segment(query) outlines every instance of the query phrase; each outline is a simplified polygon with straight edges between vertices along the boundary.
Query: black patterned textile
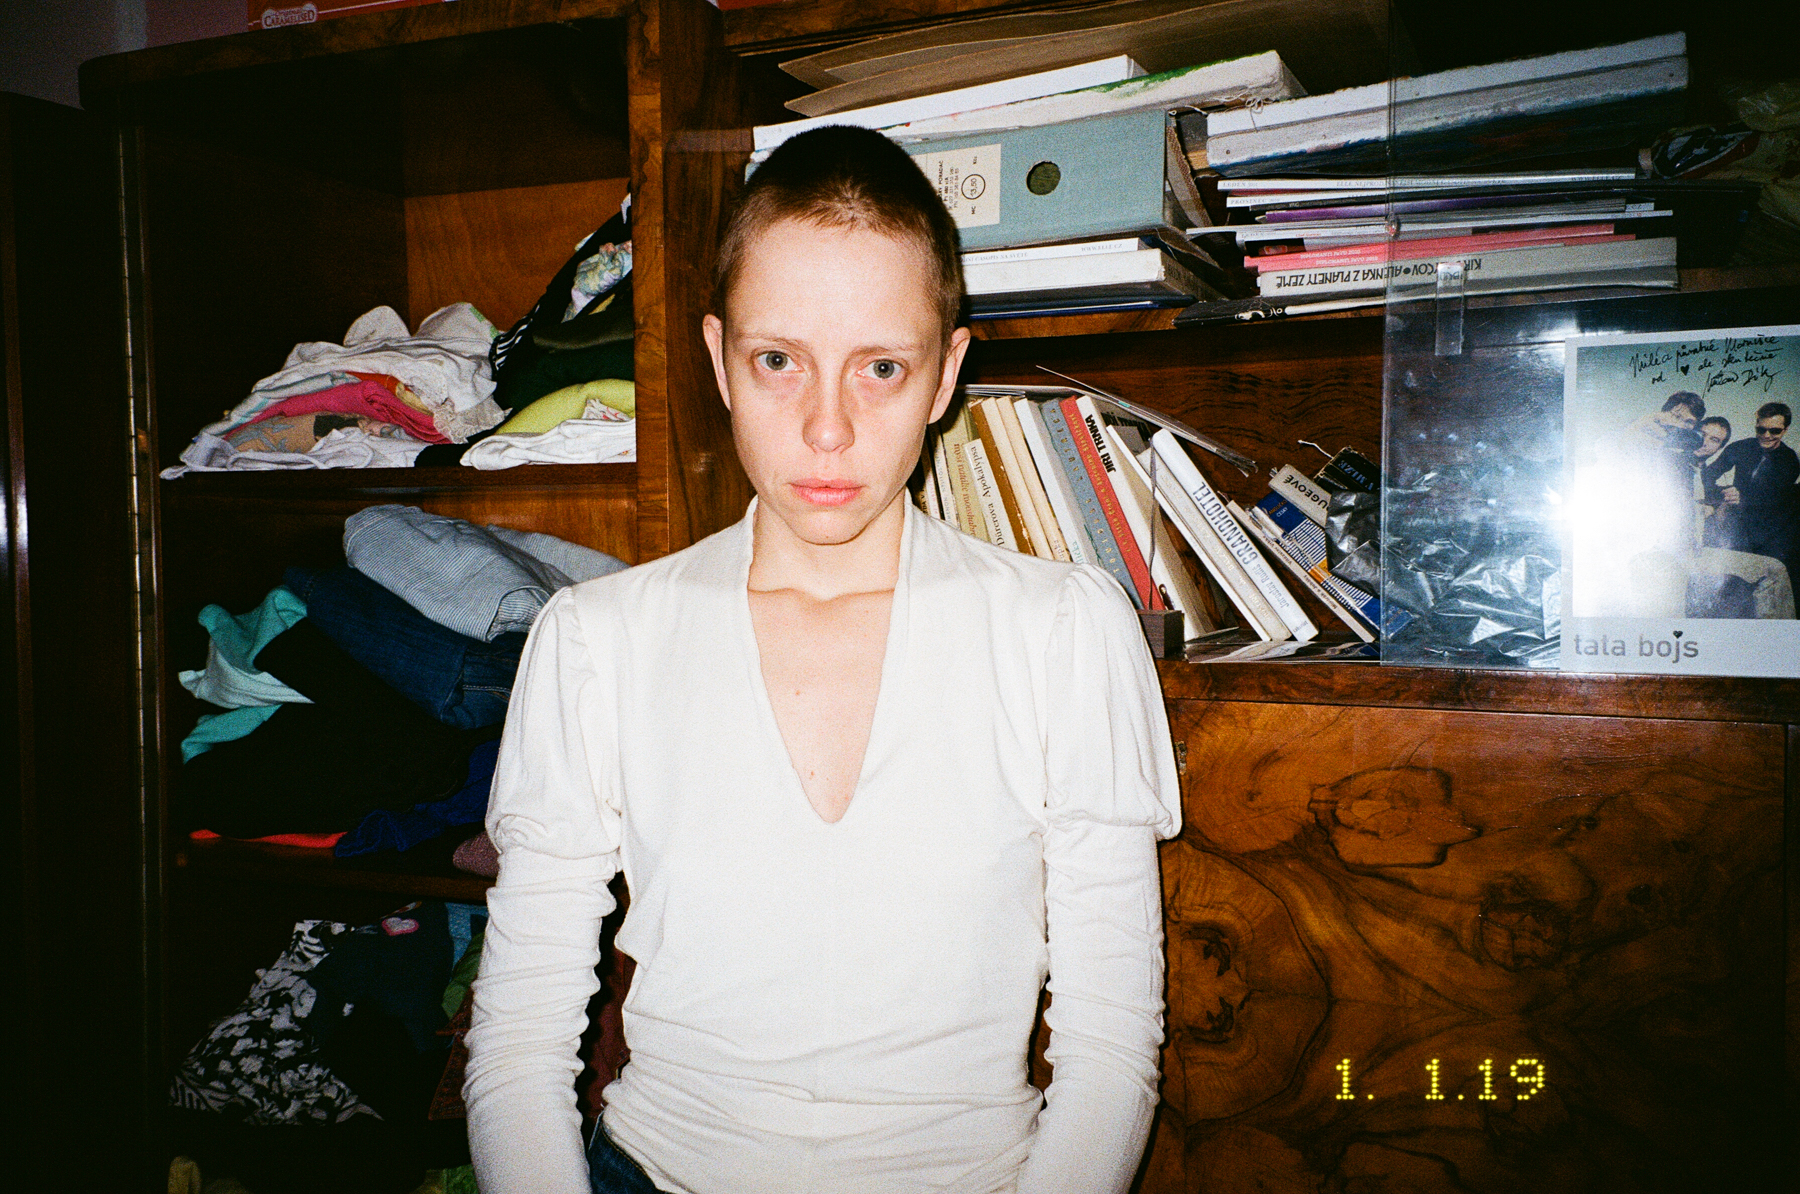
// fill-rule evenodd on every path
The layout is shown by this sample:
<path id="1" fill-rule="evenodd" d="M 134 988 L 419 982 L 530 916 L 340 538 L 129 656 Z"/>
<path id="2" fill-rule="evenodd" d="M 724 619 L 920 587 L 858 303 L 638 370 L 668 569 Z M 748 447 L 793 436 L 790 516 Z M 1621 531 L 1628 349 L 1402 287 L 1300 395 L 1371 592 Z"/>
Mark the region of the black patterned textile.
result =
<path id="1" fill-rule="evenodd" d="M 319 1048 L 305 1025 L 318 996 L 304 976 L 326 956 L 336 938 L 353 930 L 347 925 L 321 920 L 298 921 L 289 945 L 275 963 L 263 970 L 243 1003 L 233 1013 L 215 1022 L 178 1068 L 171 1085 L 171 1104 L 187 1110 L 216 1112 L 243 1124 L 311 1126 L 341 1123 L 359 1114 L 380 1117 L 318 1059 Z"/>

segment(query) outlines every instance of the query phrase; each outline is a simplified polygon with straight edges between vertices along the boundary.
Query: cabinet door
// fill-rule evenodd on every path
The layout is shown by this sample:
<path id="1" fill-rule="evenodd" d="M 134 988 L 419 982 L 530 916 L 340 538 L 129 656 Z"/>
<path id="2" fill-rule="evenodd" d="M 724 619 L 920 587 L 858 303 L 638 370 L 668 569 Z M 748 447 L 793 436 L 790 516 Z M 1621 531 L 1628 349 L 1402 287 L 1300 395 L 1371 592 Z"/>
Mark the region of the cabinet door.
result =
<path id="1" fill-rule="evenodd" d="M 132 441 L 123 356 L 115 157 L 100 123 L 79 110 L 21 97 L 0 94 L 0 396 L 5 428 L 4 603 L 11 630 L 0 658 L 0 749 L 7 822 L 0 844 L 12 947 L 8 951 L 9 1022 L 18 1027 L 8 1080 L 20 1100 L 12 1123 L 31 1148 L 20 1150 L 11 1183 L 22 1189 L 56 1189 L 76 1171 L 95 1188 L 130 1190 L 145 1184 L 139 1164 L 146 1102 L 143 866 L 136 778 L 134 555 L 129 482 Z M 102 1124 L 110 1148 L 93 1148 L 95 1125 Z"/>
<path id="2" fill-rule="evenodd" d="M 1767 725 L 1195 701 L 1176 706 L 1174 728 L 1186 751 L 1183 836 L 1163 849 L 1169 963 L 1169 1026 L 1162 1116 L 1146 1190 L 1639 1191 L 1772 1188 L 1782 1155 L 1783 833 L 1784 727 Z"/>

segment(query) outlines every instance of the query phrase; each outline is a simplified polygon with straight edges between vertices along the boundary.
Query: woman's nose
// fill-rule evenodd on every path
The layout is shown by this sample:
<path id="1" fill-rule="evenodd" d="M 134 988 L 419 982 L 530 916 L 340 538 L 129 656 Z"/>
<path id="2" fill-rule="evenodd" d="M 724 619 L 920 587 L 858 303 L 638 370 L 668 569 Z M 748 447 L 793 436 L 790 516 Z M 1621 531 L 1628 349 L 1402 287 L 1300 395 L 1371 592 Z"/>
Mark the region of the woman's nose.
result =
<path id="1" fill-rule="evenodd" d="M 835 380 L 821 383 L 808 410 L 803 429 L 803 436 L 808 446 L 819 452 L 836 452 L 848 447 L 854 442 L 854 433 L 845 405 L 841 387 Z"/>

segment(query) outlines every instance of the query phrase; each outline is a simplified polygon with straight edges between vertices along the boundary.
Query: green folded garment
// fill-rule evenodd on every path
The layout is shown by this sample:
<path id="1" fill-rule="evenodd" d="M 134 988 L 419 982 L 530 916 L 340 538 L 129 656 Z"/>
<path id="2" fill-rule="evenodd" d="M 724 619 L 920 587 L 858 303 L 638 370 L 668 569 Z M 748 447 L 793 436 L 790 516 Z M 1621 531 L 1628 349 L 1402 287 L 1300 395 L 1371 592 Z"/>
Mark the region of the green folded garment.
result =
<path id="1" fill-rule="evenodd" d="M 635 418 L 635 386 L 631 380 L 603 379 L 564 387 L 536 400 L 496 428 L 495 434 L 537 434 L 547 431 L 568 419 L 580 417 L 590 399 L 598 399 L 607 406 Z"/>

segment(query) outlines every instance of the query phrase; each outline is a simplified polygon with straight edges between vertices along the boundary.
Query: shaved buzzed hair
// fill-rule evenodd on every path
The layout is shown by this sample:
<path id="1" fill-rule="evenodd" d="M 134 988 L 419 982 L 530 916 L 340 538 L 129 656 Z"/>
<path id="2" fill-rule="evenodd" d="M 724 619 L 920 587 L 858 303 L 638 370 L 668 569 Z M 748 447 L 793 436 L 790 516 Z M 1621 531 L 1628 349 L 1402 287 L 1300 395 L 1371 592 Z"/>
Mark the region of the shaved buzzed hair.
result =
<path id="1" fill-rule="evenodd" d="M 844 126 L 829 126 L 797 135 L 782 143 L 754 173 L 724 232 L 714 272 L 713 313 L 725 320 L 729 295 L 750 244 L 783 220 L 796 220 L 827 229 L 860 229 L 882 233 L 916 245 L 936 275 L 935 303 L 946 343 L 959 320 L 964 293 L 956 225 L 935 189 L 906 151 L 879 132 Z"/>

